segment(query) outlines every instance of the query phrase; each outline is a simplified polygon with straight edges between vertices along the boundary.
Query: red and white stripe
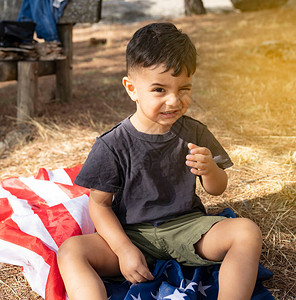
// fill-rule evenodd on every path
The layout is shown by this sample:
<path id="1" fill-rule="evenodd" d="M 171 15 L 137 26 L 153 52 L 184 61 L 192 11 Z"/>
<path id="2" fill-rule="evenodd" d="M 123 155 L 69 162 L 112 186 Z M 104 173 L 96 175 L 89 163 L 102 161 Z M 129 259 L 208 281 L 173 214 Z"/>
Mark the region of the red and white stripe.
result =
<path id="1" fill-rule="evenodd" d="M 91 233 L 95 230 L 88 211 L 88 204 L 89 190 L 73 184 L 75 178 L 80 170 L 81 165 L 68 169 L 62 169 L 54 170 L 40 169 L 36 177 L 17 177 L 5 179 L 0 185 L 0 262 L 23 266 L 23 273 L 33 290 L 47 300 L 62 300 L 66 299 L 64 286 L 56 263 L 56 253 L 60 245 L 70 236 Z"/>

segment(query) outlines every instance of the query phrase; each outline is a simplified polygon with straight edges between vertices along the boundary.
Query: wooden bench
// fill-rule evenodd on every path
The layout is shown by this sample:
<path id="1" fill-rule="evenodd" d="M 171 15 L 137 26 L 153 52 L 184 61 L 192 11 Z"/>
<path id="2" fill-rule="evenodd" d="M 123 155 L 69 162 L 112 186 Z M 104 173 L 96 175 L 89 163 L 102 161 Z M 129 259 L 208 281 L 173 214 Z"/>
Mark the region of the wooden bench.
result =
<path id="1" fill-rule="evenodd" d="M 18 80 L 17 101 L 17 121 L 21 123 L 33 117 L 35 104 L 38 98 L 38 77 L 55 74 L 56 76 L 56 90 L 57 98 L 61 101 L 70 101 L 72 96 L 72 63 L 73 51 L 72 32 L 74 23 L 97 23 L 101 18 L 101 14 L 102 0 L 69 0 L 64 12 L 57 25 L 58 34 L 62 45 L 63 54 L 66 58 L 61 60 L 45 61 L 28 61 L 24 60 L 18 61 L 0 61 L 0 81 Z M 0 20 L 16 20 L 22 1 L 23 0 L 0 0 Z"/>

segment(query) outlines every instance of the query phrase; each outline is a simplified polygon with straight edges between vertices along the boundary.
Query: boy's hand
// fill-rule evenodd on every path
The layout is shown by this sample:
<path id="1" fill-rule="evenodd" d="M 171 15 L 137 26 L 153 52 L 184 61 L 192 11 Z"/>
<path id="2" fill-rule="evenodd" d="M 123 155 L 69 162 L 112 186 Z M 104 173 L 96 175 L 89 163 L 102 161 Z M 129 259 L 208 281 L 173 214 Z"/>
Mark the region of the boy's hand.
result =
<path id="1" fill-rule="evenodd" d="M 119 260 L 120 269 L 122 274 L 126 279 L 132 283 L 147 282 L 145 281 L 153 280 L 154 278 L 149 269 L 147 265 L 146 260 L 142 252 L 136 247 L 136 246 L 132 245 L 127 248 L 122 249 L 117 255 Z"/>
<path id="2" fill-rule="evenodd" d="M 190 143 L 189 142 L 188 147 L 190 149 L 190 153 L 186 157 L 186 165 L 190 167 L 191 167 L 191 171 L 193 174 L 202 176 L 203 175 L 207 175 L 217 168 L 217 166 L 212 157 L 211 151 L 208 149 L 204 147 L 200 147 L 194 144 Z"/>

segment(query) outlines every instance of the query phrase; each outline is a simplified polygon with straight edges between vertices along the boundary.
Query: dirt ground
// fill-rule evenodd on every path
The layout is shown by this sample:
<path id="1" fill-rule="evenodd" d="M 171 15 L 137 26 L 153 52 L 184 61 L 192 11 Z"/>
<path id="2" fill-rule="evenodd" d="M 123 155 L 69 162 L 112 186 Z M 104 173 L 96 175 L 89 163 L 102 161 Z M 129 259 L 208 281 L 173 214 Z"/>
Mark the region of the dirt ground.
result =
<path id="1" fill-rule="evenodd" d="M 265 283 L 276 299 L 289 300 L 296 299 L 296 245 L 295 241 L 296 223 L 296 134 L 295 118 L 296 114 L 296 11 L 292 9 L 278 9 L 259 12 L 241 14 L 234 12 L 227 14 L 176 18 L 171 20 L 192 38 L 198 50 L 198 69 L 193 79 L 194 87 L 191 107 L 187 114 L 206 123 L 227 150 L 235 164 L 229 171 L 229 187 L 221 197 L 211 197 L 198 190 L 208 210 L 214 212 L 230 206 L 237 215 L 250 218 L 256 222 L 262 230 L 264 241 L 261 262 L 274 273 L 273 279 Z M 42 167 L 53 169 L 73 166 L 84 161 L 96 136 L 109 128 L 133 112 L 134 107 L 121 85 L 121 79 L 125 74 L 125 60 L 124 53 L 127 42 L 135 30 L 150 21 L 128 24 L 101 24 L 94 26 L 76 26 L 74 30 L 73 97 L 70 103 L 60 103 L 55 97 L 55 78 L 51 76 L 39 78 L 39 97 L 36 109 L 36 116 L 30 123 L 32 134 L 20 145 L 4 152 L 0 159 L 0 180 L 12 176 L 32 176 Z M 18 267 L 0 265 L 0 299 L 40 299 L 29 288 Z M 0 141 L 15 127 L 17 82 L 0 83 Z M 107 38 L 105 45 L 91 43 L 91 38 Z"/>

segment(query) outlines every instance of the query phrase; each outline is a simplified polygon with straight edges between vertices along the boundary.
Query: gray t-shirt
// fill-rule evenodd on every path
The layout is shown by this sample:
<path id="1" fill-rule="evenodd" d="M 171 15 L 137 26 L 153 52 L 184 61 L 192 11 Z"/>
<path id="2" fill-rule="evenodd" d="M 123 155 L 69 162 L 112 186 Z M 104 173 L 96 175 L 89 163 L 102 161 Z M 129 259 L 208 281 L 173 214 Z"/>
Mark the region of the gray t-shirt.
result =
<path id="1" fill-rule="evenodd" d="M 76 179 L 75 184 L 107 192 L 114 194 L 113 209 L 121 224 L 131 224 L 147 222 L 156 224 L 167 219 L 198 210 L 205 211 L 200 199 L 196 194 L 196 176 L 190 172 L 190 168 L 185 164 L 186 156 L 189 152 L 188 143 L 190 142 L 202 147 L 207 147 L 212 153 L 214 159 L 220 168 L 226 168 L 232 166 L 232 162 L 223 148 L 204 124 L 184 115 L 174 123 L 169 132 L 162 135 L 145 134 L 136 130 L 128 117 L 109 131 L 98 137 L 89 155 Z"/>

